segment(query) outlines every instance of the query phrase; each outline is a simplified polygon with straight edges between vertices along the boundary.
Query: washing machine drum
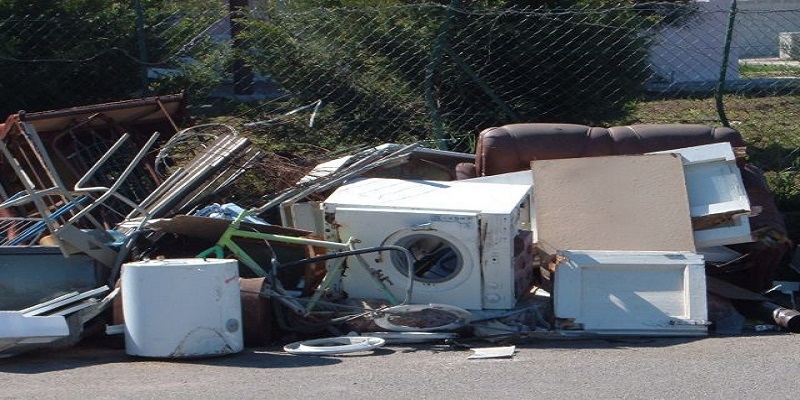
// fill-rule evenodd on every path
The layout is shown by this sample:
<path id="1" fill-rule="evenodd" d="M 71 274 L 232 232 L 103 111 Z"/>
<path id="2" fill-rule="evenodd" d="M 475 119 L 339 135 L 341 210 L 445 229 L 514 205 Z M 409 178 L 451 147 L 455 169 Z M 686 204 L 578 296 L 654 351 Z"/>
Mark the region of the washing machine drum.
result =
<path id="1" fill-rule="evenodd" d="M 386 291 L 374 282 L 377 276 L 396 299 L 407 299 L 413 304 L 440 303 L 468 309 L 482 309 L 482 277 L 480 265 L 480 241 L 479 220 L 477 215 L 463 213 L 437 214 L 411 211 L 407 212 L 383 212 L 372 214 L 359 210 L 347 213 L 337 209 L 337 222 L 341 225 L 340 232 L 343 236 L 359 238 L 363 247 L 395 246 L 405 248 L 409 252 L 383 251 L 358 259 L 357 266 L 350 264 L 342 279 L 342 289 L 352 298 L 386 298 Z M 409 276 L 413 277 L 413 284 L 409 282 Z M 411 257 L 410 263 L 406 260 L 407 255 Z M 410 299 L 407 292 L 411 288 Z"/>
<path id="2" fill-rule="evenodd" d="M 395 233 L 386 239 L 385 244 L 407 248 L 413 257 L 413 268 L 415 280 L 422 283 L 443 283 L 458 278 L 465 267 L 465 254 L 462 249 L 464 245 L 445 233 L 438 231 L 430 231 L 430 233 L 424 231 L 404 230 Z M 392 263 L 401 274 L 408 276 L 408 269 L 404 255 L 398 252 L 392 252 Z"/>

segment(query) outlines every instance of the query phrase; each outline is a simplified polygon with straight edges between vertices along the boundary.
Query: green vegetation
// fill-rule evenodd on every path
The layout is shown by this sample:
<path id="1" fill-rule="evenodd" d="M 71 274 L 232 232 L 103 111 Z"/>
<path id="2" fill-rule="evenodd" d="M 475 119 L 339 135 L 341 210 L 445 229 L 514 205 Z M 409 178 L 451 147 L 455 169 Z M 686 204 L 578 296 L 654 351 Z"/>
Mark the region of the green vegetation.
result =
<path id="1" fill-rule="evenodd" d="M 649 74 L 646 31 L 665 24 L 680 24 L 697 11 L 680 1 L 658 6 L 633 1 L 583 0 L 382 0 L 266 1 L 267 9 L 251 9 L 233 20 L 245 28 L 235 41 L 228 40 L 228 5 L 215 0 L 83 0 L 45 1 L 0 0 L 0 93 L 0 118 L 22 109 L 34 111 L 125 99 L 144 95 L 188 92 L 192 115 L 229 123 L 265 122 L 246 132 L 258 146 L 291 159 L 309 159 L 309 155 L 365 144 L 423 141 L 432 148 L 446 141 L 450 150 L 473 151 L 474 137 L 483 128 L 515 122 L 564 122 L 604 126 L 633 123 L 696 123 L 720 125 L 714 98 L 640 101 Z M 728 121 L 743 134 L 749 146 L 749 160 L 764 170 L 782 211 L 800 211 L 800 96 L 753 97 L 729 95 L 723 100 Z M 741 64 L 739 72 L 743 78 L 800 77 L 800 64 Z M 245 70 L 265 95 L 256 99 L 233 99 L 236 71 Z M 166 73 L 159 78 L 143 79 L 146 68 L 155 67 Z M 302 106 L 304 111 L 284 116 Z M 321 108 L 307 107 L 321 101 Z"/>
<path id="2" fill-rule="evenodd" d="M 271 133 L 281 138 L 309 138 L 322 145 L 441 139 L 450 141 L 449 149 L 466 150 L 470 143 L 457 141 L 466 133 L 484 127 L 514 122 L 553 121 L 592 123 L 625 115 L 627 102 L 640 97 L 647 72 L 646 41 L 639 33 L 639 23 L 633 10 L 616 10 L 602 13 L 577 10 L 572 18 L 546 11 L 533 12 L 518 8 L 506 13 L 496 6 L 461 1 L 456 9 L 429 4 L 412 7 L 352 8 L 355 2 L 334 2 L 336 6 L 348 3 L 350 8 L 306 8 L 302 11 L 273 10 L 268 20 L 249 20 L 245 40 L 254 47 L 235 53 L 258 73 L 269 77 L 291 94 L 295 108 L 322 99 L 326 104 L 315 131 L 289 125 L 271 128 Z"/>
<path id="3" fill-rule="evenodd" d="M 739 65 L 739 72 L 741 77 L 750 79 L 757 78 L 790 77 L 800 78 L 800 62 L 793 63 L 779 63 L 765 64 L 747 63 Z"/>
<path id="4" fill-rule="evenodd" d="M 195 0 L 170 3 L 157 0 L 140 0 L 140 14 L 130 1 L 86 0 L 48 1 L 0 0 L 0 60 L 4 79 L 0 79 L 0 112 L 4 116 L 22 109 L 37 111 L 119 100 L 146 95 L 150 90 L 162 93 L 173 92 L 189 87 L 206 90 L 222 79 L 209 70 L 219 71 L 219 52 L 213 51 L 206 36 L 191 42 L 191 55 L 208 62 L 185 65 L 194 77 L 191 82 L 170 76 L 149 89 L 144 80 L 144 69 L 149 66 L 157 66 L 177 56 L 188 56 L 189 49 L 180 54 L 176 51 L 223 14 L 209 12 L 223 7 L 219 2 Z"/>

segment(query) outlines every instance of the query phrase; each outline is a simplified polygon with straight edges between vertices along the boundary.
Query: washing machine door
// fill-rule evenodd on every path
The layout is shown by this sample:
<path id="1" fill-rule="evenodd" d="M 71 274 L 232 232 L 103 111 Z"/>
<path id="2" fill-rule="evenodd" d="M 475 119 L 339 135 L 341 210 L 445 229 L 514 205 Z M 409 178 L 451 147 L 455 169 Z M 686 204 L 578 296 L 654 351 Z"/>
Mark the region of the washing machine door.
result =
<path id="1" fill-rule="evenodd" d="M 400 246 L 409 250 L 413 257 L 412 264 L 414 279 L 410 302 L 416 304 L 442 303 L 468 309 L 481 309 L 482 293 L 480 261 L 480 222 L 479 213 L 451 211 L 394 209 L 350 208 L 337 207 L 334 219 L 338 235 L 357 239 L 359 248 L 387 246 Z M 409 266 L 402 252 L 394 251 L 381 251 L 366 254 L 362 257 L 350 257 L 347 262 L 348 268 L 341 281 L 343 290 L 352 298 L 386 298 L 386 294 L 374 280 L 379 278 L 398 302 L 406 298 L 409 284 Z"/>
<path id="2" fill-rule="evenodd" d="M 441 303 L 471 309 L 481 309 L 482 295 L 479 243 L 479 218 L 477 214 L 463 213 L 429 214 L 424 216 L 425 222 L 398 229 L 387 236 L 380 244 L 384 246 L 398 246 L 408 249 L 412 258 L 410 267 L 403 252 L 392 251 L 372 260 L 374 269 L 381 271 L 392 285 L 388 287 L 398 299 L 405 299 L 408 294 L 409 276 L 413 275 L 414 279 L 411 295 L 411 304 Z"/>
<path id="3" fill-rule="evenodd" d="M 412 257 L 412 264 L 410 269 L 403 254 L 398 252 L 392 252 L 389 258 L 395 273 L 398 273 L 407 278 L 412 270 L 415 282 L 426 287 L 434 287 L 438 290 L 457 287 L 464 283 L 469 277 L 474 260 L 471 250 L 473 239 L 468 227 L 453 221 L 447 222 L 435 221 L 427 224 L 397 231 L 385 239 L 383 246 L 398 246 L 408 249 Z"/>

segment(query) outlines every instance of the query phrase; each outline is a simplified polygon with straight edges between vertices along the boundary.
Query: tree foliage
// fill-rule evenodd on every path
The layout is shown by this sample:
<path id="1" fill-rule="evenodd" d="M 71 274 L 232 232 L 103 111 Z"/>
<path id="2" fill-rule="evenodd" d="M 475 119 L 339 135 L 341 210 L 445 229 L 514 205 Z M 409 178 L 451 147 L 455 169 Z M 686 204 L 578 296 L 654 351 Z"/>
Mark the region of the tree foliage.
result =
<path id="1" fill-rule="evenodd" d="M 207 0 L 173 1 L 140 0 L 136 1 L 67 0 L 60 2 L 0 0 L 0 12 L 9 17 L 0 21 L 0 61 L 6 74 L 0 79 L 0 90 L 9 95 L 0 99 L 0 111 L 8 113 L 21 109 L 39 110 L 187 90 L 197 102 L 231 82 L 233 67 L 242 63 L 260 79 L 278 87 L 283 110 L 320 101 L 324 104 L 312 130 L 305 124 L 272 126 L 270 132 L 292 140 L 324 145 L 457 138 L 489 126 L 515 122 L 562 122 L 595 123 L 618 118 L 626 109 L 624 103 L 639 96 L 644 78 L 647 43 L 632 24 L 631 11 L 608 13 L 581 13 L 585 5 L 606 0 L 509 0 L 441 1 L 382 0 L 268 1 L 235 18 L 246 27 L 236 43 L 227 34 L 228 9 L 224 2 Z M 147 67 L 166 72 L 155 78 L 143 79 Z M 269 119 L 270 115 L 248 115 L 249 119 Z M 261 110 L 276 110 L 267 104 Z M 607 100 L 612 89 L 614 101 Z"/>
<path id="2" fill-rule="evenodd" d="M 324 133 L 323 137 L 360 142 L 431 139 L 435 130 L 445 137 L 457 137 L 490 126 L 514 122 L 565 122 L 588 123 L 618 118 L 626 111 L 625 103 L 640 96 L 646 70 L 646 44 L 634 27 L 612 19 L 620 14 L 588 14 L 572 20 L 539 9 L 532 11 L 529 6 L 563 7 L 563 2 L 488 1 L 469 2 L 469 6 L 447 0 L 448 6 L 427 3 L 418 7 L 358 7 L 359 1 L 324 1 L 329 7 L 308 8 L 304 11 L 273 9 L 268 20 L 255 22 L 250 27 L 251 42 L 258 43 L 257 51 L 248 53 L 250 65 L 275 80 L 303 104 L 320 99 L 326 102 L 331 121 L 346 121 Z M 609 88 L 613 88 L 616 101 L 608 101 Z M 386 130 L 387 122 L 394 124 L 390 133 Z"/>
<path id="3" fill-rule="evenodd" d="M 79 0 L 49 1 L 0 0 L 0 14 L 5 16 L 0 22 L 0 64 L 4 73 L 0 80 L 0 90 L 4 95 L 0 100 L 0 112 L 7 114 L 23 109 L 36 111 L 124 99 L 147 94 L 148 90 L 144 75 L 146 68 L 175 55 L 175 51 L 201 28 L 186 21 L 199 22 L 179 17 L 192 9 L 208 9 L 208 1 L 166 2 L 151 0 L 140 0 L 141 8 L 134 7 L 135 1 Z M 157 24 L 168 24 L 173 33 L 168 40 L 153 33 L 164 27 Z M 178 29 L 181 24 L 190 26 L 182 32 Z"/>

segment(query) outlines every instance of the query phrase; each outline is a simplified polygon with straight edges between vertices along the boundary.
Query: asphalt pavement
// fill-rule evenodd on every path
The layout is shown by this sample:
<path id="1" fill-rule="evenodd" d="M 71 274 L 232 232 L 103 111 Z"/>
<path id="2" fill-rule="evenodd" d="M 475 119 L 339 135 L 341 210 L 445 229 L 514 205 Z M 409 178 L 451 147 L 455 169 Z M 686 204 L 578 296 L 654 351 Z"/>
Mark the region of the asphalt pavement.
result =
<path id="1" fill-rule="evenodd" d="M 46 349 L 0 360 L 0 399 L 206 399 L 445 399 L 751 399 L 756 398 L 795 399 L 800 388 L 800 335 L 786 333 L 754 333 L 734 336 L 711 336 L 703 338 L 529 339 L 516 343 L 516 350 L 510 358 L 468 359 L 474 349 L 502 345 L 483 341 L 448 344 L 438 343 L 390 345 L 368 352 L 334 356 L 297 356 L 284 352 L 281 345 L 263 348 L 247 348 L 241 353 L 226 356 L 185 360 L 140 358 L 127 355 L 119 344 L 87 342 L 65 349 Z"/>

